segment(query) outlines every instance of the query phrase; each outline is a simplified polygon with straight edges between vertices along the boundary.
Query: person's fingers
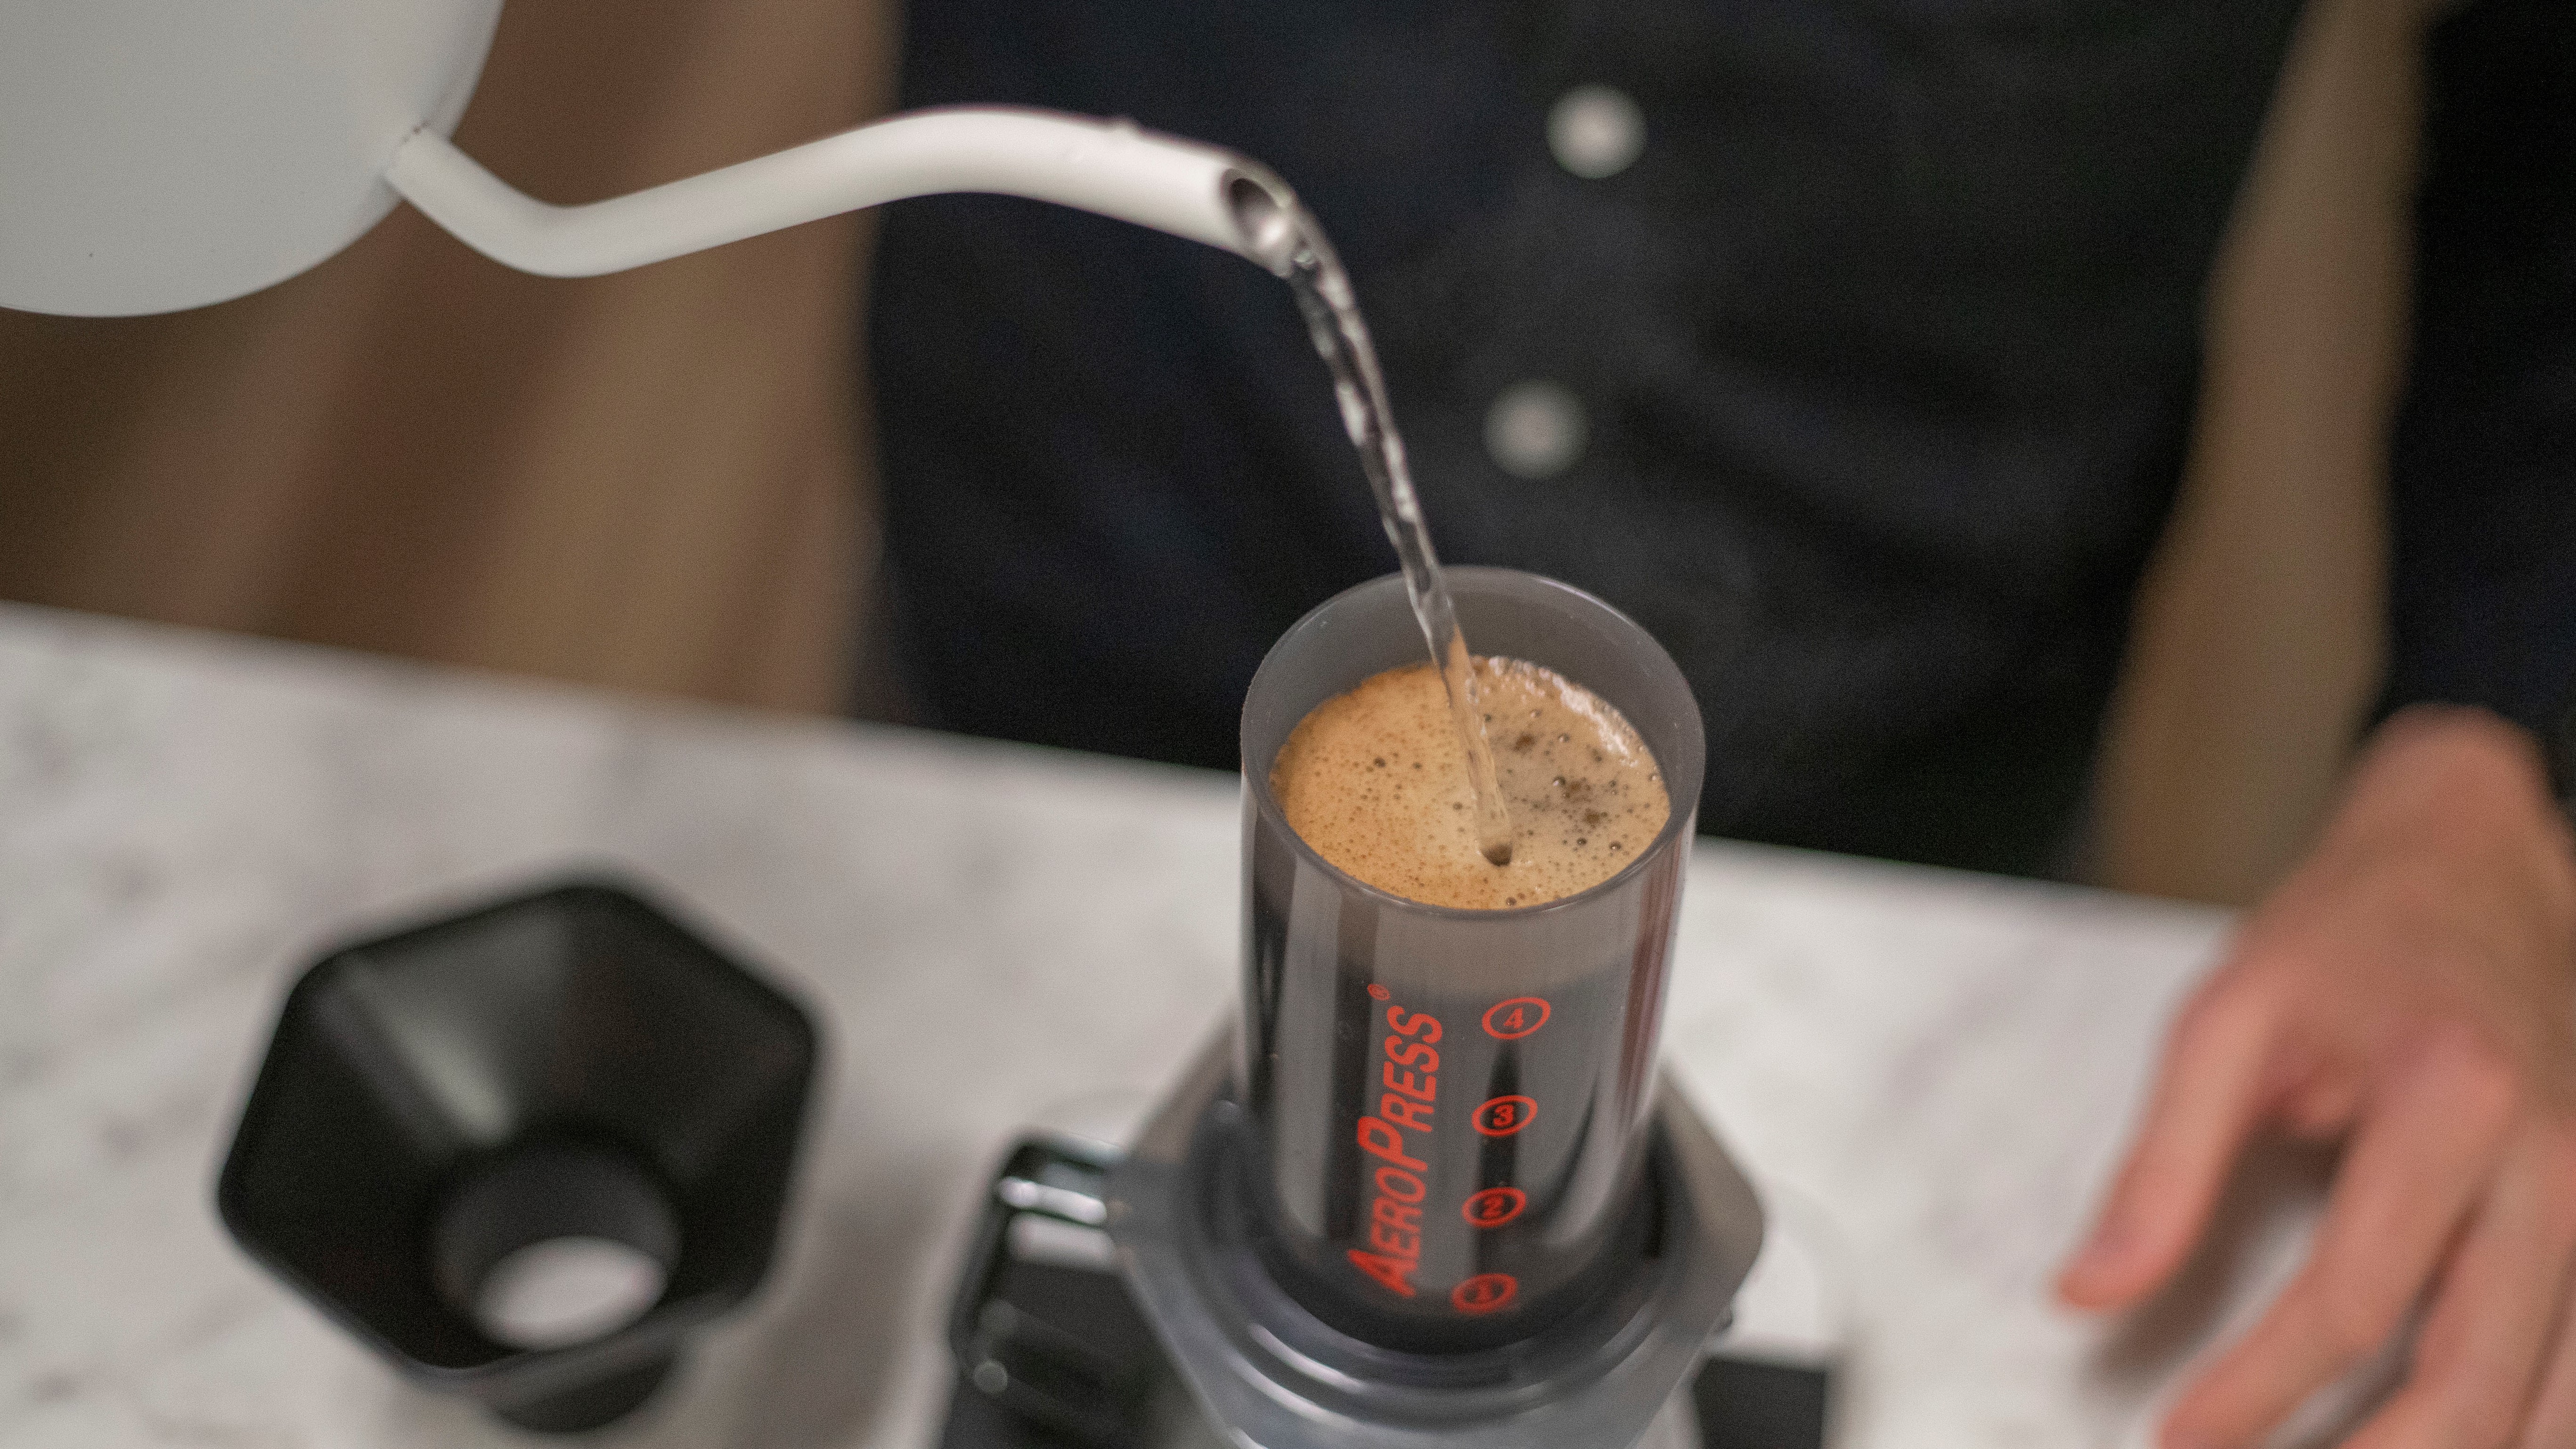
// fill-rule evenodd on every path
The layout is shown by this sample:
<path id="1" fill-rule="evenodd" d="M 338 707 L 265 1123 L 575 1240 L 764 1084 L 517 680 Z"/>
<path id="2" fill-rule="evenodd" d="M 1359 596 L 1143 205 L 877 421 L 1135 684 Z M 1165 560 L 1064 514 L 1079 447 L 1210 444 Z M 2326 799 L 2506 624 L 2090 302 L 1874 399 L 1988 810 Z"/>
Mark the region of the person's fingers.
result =
<path id="1" fill-rule="evenodd" d="M 2347 1155 L 2309 1262 L 2253 1329 L 2203 1374 L 2167 1418 L 2166 1443 L 2176 1446 L 2249 1445 L 2314 1392 L 2382 1345 L 2433 1274 L 2461 1221 L 2486 1190 L 2515 1105 L 2511 1072 L 2466 1037 L 2443 1037 L 2380 1085 Z"/>
<path id="2" fill-rule="evenodd" d="M 2549 1347 L 2536 1392 L 2527 1411 L 2516 1449 L 2576 1449 L 2576 1292 L 2568 1292 L 2558 1307 L 2553 1341 Z"/>
<path id="3" fill-rule="evenodd" d="M 2516 1442 L 2535 1395 L 2536 1380 L 2566 1293 L 2568 1263 L 2576 1248 L 2576 1155 L 2564 1135 L 2537 1125 L 2518 1134 L 2452 1260 L 2415 1344 L 2406 1384 L 2349 1442 L 2347 1449 L 2501 1449 Z"/>
<path id="4" fill-rule="evenodd" d="M 2339 1138 L 2348 1131 L 2360 1105 L 2362 1087 L 2358 1078 L 2350 1072 L 2320 1073 L 2293 1090 L 2278 1106 L 2274 1116 L 2292 1135 L 2310 1141 L 2325 1141 Z"/>
<path id="5" fill-rule="evenodd" d="M 2179 1019 L 2169 1040 L 2150 1107 L 2087 1241 L 2062 1271 L 2057 1285 L 2060 1298 L 2079 1308 L 2108 1308 L 2131 1302 L 2154 1289 L 2179 1267 L 2209 1218 L 2233 1161 L 2257 1123 L 2277 1016 L 2268 996 L 2228 989 L 2224 984 L 2203 991 Z"/>

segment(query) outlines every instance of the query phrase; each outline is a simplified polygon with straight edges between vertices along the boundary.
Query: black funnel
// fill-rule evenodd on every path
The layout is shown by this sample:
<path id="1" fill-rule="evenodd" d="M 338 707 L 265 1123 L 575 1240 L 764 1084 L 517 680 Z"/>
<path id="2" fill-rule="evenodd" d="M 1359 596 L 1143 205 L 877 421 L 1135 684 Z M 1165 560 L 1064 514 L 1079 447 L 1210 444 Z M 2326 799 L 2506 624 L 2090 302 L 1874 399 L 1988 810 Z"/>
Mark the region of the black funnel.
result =
<path id="1" fill-rule="evenodd" d="M 760 1282 L 771 1256 L 817 1053 L 815 1030 L 796 1004 L 631 894 L 602 884 L 571 884 L 343 949 L 311 967 L 291 990 L 217 1185 L 222 1220 L 247 1252 L 422 1386 L 469 1396 L 524 1427 L 561 1432 L 596 1427 L 641 1404 L 670 1372 L 686 1333 L 742 1303 Z M 504 1343 L 478 1309 L 498 1267 L 525 1248 L 584 1240 L 659 1270 L 660 1292 L 632 1319 L 570 1342 Z"/>

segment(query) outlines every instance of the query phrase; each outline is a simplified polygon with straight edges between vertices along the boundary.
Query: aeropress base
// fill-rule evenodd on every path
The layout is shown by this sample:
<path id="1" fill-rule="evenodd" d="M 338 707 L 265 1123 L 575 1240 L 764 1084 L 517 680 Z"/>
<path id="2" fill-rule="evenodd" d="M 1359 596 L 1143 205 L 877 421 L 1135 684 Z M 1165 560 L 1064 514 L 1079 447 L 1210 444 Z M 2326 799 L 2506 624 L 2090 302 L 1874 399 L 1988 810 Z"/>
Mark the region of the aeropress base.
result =
<path id="1" fill-rule="evenodd" d="M 1750 1186 L 1685 1100 L 1667 1086 L 1658 1094 L 1647 1172 L 1658 1228 L 1649 1247 L 1590 1306 L 1503 1348 L 1439 1354 L 1394 1353 L 1336 1333 L 1275 1286 L 1249 1242 L 1248 1216 L 1225 1190 L 1236 1107 L 1227 1094 L 1227 1056 L 1220 1043 L 1205 1053 L 1125 1152 L 1072 1138 L 1026 1142 L 1004 1165 L 950 1328 L 961 1377 L 945 1449 L 1079 1445 L 1097 1449 L 1194 1444 L 1377 1449 L 1560 1449 L 1564 1446 L 1702 1446 L 1736 1442 L 1703 1431 L 1698 1405 L 1714 1383 L 1706 1355 L 1763 1243 L 1763 1215 Z M 1822 1376 L 1748 1363 L 1716 1375 L 1731 1392 L 1784 1393 L 1822 1418 Z"/>

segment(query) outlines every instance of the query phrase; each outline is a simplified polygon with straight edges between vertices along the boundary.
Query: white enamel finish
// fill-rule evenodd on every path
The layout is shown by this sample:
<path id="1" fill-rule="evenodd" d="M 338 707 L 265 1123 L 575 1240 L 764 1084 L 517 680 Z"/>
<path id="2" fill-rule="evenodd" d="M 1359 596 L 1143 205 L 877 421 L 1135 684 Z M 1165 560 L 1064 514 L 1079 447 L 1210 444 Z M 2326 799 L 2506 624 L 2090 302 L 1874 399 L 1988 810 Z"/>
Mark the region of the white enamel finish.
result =
<path id="1" fill-rule="evenodd" d="M 257 290 L 316 265 L 364 233 L 395 203 L 380 175 L 399 144 L 415 130 L 452 131 L 475 84 L 499 13 L 495 0 L 0 0 L 0 306 L 71 315 L 130 315 L 205 305 Z"/>
<path id="2" fill-rule="evenodd" d="M 1248 255 L 1227 198 L 1235 181 L 1248 178 L 1279 198 L 1287 193 L 1257 167 L 1224 151 L 1114 122 L 1032 110 L 962 107 L 903 115 L 704 174 L 610 200 L 573 207 L 551 206 L 515 191 L 433 132 L 422 132 L 401 146 L 386 177 L 392 185 L 431 218 L 481 252 L 519 270 L 555 276 L 592 276 L 642 265 L 851 210 L 934 193 L 985 192 L 1029 197 L 1106 215 Z"/>
<path id="3" fill-rule="evenodd" d="M 515 268 L 562 277 L 612 272 L 885 201 L 942 192 L 990 191 L 1070 205 L 1253 256 L 1229 201 L 1240 182 L 1273 222 L 1294 200 L 1269 173 L 1228 153 L 1118 123 L 1030 110 L 964 108 L 901 116 L 622 198 L 575 207 L 554 207 L 519 193 L 448 144 L 489 48 L 501 0 L 0 0 L 0 307 L 73 315 L 132 315 L 207 305 L 260 289 L 322 262 L 364 233 L 403 195 L 474 247 Z"/>

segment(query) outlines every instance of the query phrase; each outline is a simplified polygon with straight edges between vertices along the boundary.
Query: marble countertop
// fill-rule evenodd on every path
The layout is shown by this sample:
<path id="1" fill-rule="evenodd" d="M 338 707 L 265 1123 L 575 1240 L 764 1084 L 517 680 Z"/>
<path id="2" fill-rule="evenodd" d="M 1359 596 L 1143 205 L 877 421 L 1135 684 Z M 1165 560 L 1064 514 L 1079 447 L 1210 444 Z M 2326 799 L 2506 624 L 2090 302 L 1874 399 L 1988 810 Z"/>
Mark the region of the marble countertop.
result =
<path id="1" fill-rule="evenodd" d="M 829 1063 L 778 1269 L 753 1309 L 707 1335 L 682 1380 L 605 1442 L 621 1446 L 928 1446 L 949 1372 L 937 1327 L 982 1176 L 1017 1125 L 1087 1095 L 1158 1092 L 1228 1003 L 1237 923 L 1233 778 L 905 731 L 651 704 L 302 649 L 0 606 L 0 1445 L 435 1446 L 534 1443 L 463 1404 L 412 1391 L 236 1251 L 211 1210 L 211 1181 L 287 982 L 335 941 L 546 877 L 603 864 L 636 877 L 800 993 L 826 1021 Z M 2142 1416 L 2183 1359 L 2281 1273 L 2303 1228 L 2311 1182 L 2299 1163 L 2252 1175 L 2226 1244 L 2175 1298 L 2129 1324 L 2097 1325 L 2048 1307 L 2043 1288 L 2112 1165 L 2167 1013 L 2222 938 L 2219 913 L 2065 888 L 1708 842 L 1693 861 L 1666 1037 L 1668 1059 L 1767 1192 L 1818 1217 L 1840 1245 L 1857 1329 L 1837 1441 L 1850 1446 L 2110 1445 L 2137 1442 Z M 975 1073 L 925 1069 L 971 1052 Z"/>

